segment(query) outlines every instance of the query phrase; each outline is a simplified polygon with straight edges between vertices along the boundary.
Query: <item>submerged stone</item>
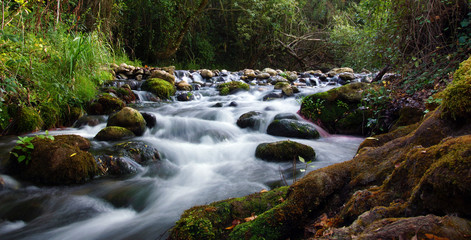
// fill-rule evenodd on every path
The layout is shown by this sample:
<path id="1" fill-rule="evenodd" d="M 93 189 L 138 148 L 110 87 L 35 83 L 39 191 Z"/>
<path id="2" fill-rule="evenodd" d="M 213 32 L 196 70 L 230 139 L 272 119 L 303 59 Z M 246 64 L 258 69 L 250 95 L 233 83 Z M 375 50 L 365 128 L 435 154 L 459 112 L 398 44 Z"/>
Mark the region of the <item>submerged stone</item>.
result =
<path id="1" fill-rule="evenodd" d="M 241 128 L 245 128 L 258 129 L 263 119 L 262 117 L 262 113 L 260 112 L 255 111 L 251 111 L 240 116 L 238 120 L 237 121 L 237 125 Z"/>

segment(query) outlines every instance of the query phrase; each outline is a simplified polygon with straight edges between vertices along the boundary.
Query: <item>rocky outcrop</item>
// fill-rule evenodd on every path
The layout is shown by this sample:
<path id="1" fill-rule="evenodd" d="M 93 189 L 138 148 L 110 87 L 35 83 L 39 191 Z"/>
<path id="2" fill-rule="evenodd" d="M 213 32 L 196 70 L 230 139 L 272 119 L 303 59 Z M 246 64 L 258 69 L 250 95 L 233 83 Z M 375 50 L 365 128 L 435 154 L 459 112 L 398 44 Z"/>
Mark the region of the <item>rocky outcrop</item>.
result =
<path id="1" fill-rule="evenodd" d="M 315 127 L 308 123 L 302 122 L 297 120 L 287 119 L 281 119 L 279 120 L 275 120 L 268 126 L 267 131 L 268 134 L 276 136 L 289 137 L 295 138 L 310 139 L 315 139 L 319 138 L 319 134 Z"/>
<path id="2" fill-rule="evenodd" d="M 256 157 L 267 161 L 282 162 L 287 162 L 298 161 L 298 158 L 301 157 L 306 161 L 311 161 L 315 159 L 315 152 L 313 148 L 309 146 L 303 144 L 287 140 L 289 141 L 283 141 L 271 143 L 263 143 L 257 146 L 255 154 Z"/>
<path id="3" fill-rule="evenodd" d="M 187 210 L 171 232 L 170 239 L 184 239 L 179 236 L 189 239 L 195 236 L 202 238 L 212 235 L 219 239 L 279 239 L 294 238 L 327 239 L 468 239 L 471 234 L 471 211 L 467 200 L 471 198 L 471 153 L 471 128 L 465 119 L 470 119 L 471 113 L 469 109 L 455 106 L 455 100 L 469 99 L 469 91 L 454 91 L 454 84 L 461 85 L 459 76 L 455 77 L 455 82 L 445 90 L 445 102 L 436 110 L 428 114 L 420 123 L 405 127 L 400 127 L 389 133 L 368 138 L 359 148 L 357 154 L 352 160 L 336 164 L 310 172 L 304 178 L 291 185 L 283 201 L 275 204 L 269 209 L 229 229 L 230 222 L 222 221 L 231 232 L 227 233 L 215 222 L 211 221 L 212 215 L 222 210 L 222 206 L 230 206 L 231 199 Z M 201 228 L 185 228 L 184 222 L 189 223 L 187 216 L 199 209 L 198 222 L 207 222 L 207 231 L 196 231 Z M 209 214 L 203 210 L 209 207 L 215 208 Z M 248 214 L 239 218 L 249 218 Z M 224 211 L 232 213 L 230 208 Z"/>
<path id="4" fill-rule="evenodd" d="M 88 181 L 96 175 L 98 170 L 97 165 L 92 155 L 88 152 L 84 151 L 90 147 L 90 142 L 85 138 L 75 135 L 64 135 L 62 136 L 56 136 L 54 140 L 47 138 L 36 137 L 30 143 L 35 147 L 31 148 L 24 145 L 20 145 L 12 151 L 7 168 L 9 173 L 17 175 L 23 179 L 32 181 L 36 183 L 52 185 L 62 185 L 82 183 Z M 23 155 L 25 160 L 19 161 Z M 31 150 L 23 151 L 24 148 L 28 148 Z"/>

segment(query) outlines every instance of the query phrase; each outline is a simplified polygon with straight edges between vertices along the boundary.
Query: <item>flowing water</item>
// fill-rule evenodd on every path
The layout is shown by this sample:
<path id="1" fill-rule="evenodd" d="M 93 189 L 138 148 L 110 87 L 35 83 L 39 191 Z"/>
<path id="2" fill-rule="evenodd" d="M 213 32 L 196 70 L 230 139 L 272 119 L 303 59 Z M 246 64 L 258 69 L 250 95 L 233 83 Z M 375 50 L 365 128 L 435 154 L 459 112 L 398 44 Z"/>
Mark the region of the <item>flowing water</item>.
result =
<path id="1" fill-rule="evenodd" d="M 153 114 L 157 119 L 157 126 L 147 131 L 144 135 L 133 140 L 142 141 L 158 149 L 161 155 L 162 167 L 158 170 L 136 164 L 138 174 L 122 177 L 105 177 L 96 179 L 84 185 L 60 187 L 40 186 L 20 181 L 8 175 L 0 175 L 6 183 L 7 188 L 0 192 L 0 239 L 165 239 L 169 230 L 185 209 L 223 199 L 242 196 L 292 182 L 304 175 L 299 171 L 302 167 L 309 171 L 339 162 L 352 159 L 362 138 L 323 134 L 322 138 L 315 140 L 289 139 L 314 147 L 317 155 L 316 159 L 309 167 L 297 165 L 297 174 L 293 173 L 293 163 L 271 163 L 255 158 L 254 154 L 257 144 L 285 140 L 286 138 L 267 135 L 266 130 L 268 125 L 277 113 L 296 113 L 301 106 L 295 98 L 290 98 L 268 101 L 262 101 L 263 96 L 272 91 L 272 87 L 252 87 L 251 91 L 228 96 L 218 96 L 216 90 L 210 87 L 203 87 L 193 94 L 196 100 L 188 102 L 154 103 L 145 101 L 135 106 L 139 110 Z M 93 142 L 91 152 L 111 147 L 117 142 L 100 142 L 92 139 L 107 123 L 103 123 L 93 127 L 88 126 L 80 129 L 72 128 L 49 132 L 53 135 L 64 134 L 77 134 L 88 138 Z M 240 129 L 236 124 L 238 116 L 253 110 L 263 112 L 263 120 L 258 130 Z M 4 161 L 15 142 L 15 137 L 5 137 L 0 139 L 0 155 Z M 301 88 L 301 96 L 330 89 L 326 86 Z M 147 93 L 136 90 L 136 94 L 145 100 Z M 217 103 L 222 103 L 222 107 L 213 107 Z M 231 102 L 236 102 L 237 106 L 229 106 Z"/>

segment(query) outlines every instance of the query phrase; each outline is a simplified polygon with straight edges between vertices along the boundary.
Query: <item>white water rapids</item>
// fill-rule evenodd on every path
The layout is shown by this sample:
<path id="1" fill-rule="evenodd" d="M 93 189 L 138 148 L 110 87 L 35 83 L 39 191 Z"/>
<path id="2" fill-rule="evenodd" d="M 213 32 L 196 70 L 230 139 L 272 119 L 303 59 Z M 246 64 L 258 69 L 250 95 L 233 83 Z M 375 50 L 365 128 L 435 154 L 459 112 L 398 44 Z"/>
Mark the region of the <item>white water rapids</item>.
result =
<path id="1" fill-rule="evenodd" d="M 296 113 L 301 106 L 295 98 L 290 98 L 268 101 L 260 100 L 273 88 L 267 87 L 252 87 L 251 91 L 223 97 L 215 94 L 215 90 L 204 88 L 201 92 L 203 97 L 191 102 L 174 102 L 160 105 L 144 104 L 137 109 L 155 115 L 157 119 L 157 127 L 146 131 L 145 135 L 132 140 L 145 142 L 158 149 L 165 164 L 165 172 L 155 170 L 150 167 L 141 167 L 138 174 L 120 178 L 106 177 L 95 179 L 84 185 L 61 187 L 36 186 L 30 183 L 25 183 L 6 175 L 0 175 L 5 180 L 7 188 L 0 192 L 0 239 L 6 240 L 31 239 L 71 240 L 96 239 L 165 239 L 167 232 L 174 224 L 185 209 L 223 199 L 242 196 L 283 185 L 283 176 L 289 184 L 294 180 L 292 163 L 271 163 L 255 158 L 255 150 L 258 144 L 283 140 L 288 138 L 266 135 L 266 128 L 277 113 Z M 352 159 L 362 138 L 332 135 L 315 140 L 290 139 L 313 147 L 316 152 L 316 160 L 306 168 L 308 172 L 328 165 Z M 92 140 L 93 149 L 106 148 L 116 143 L 94 141 L 93 137 L 106 125 L 103 123 L 97 126 L 79 129 L 71 128 L 58 131 L 51 131 L 50 134 L 77 134 Z M 258 130 L 242 129 L 236 125 L 237 119 L 243 114 L 253 110 L 263 112 L 263 122 Z M 8 157 L 8 152 L 14 145 L 14 138 L 2 138 L 0 142 L 4 145 L 1 157 Z M 301 88 L 303 95 L 327 90 L 327 88 Z M 217 103 L 223 103 L 223 107 L 211 107 Z M 236 108 L 228 105 L 232 102 L 237 102 Z M 298 171 L 296 178 L 300 178 L 303 174 Z M 305 167 L 298 164 L 298 170 Z"/>

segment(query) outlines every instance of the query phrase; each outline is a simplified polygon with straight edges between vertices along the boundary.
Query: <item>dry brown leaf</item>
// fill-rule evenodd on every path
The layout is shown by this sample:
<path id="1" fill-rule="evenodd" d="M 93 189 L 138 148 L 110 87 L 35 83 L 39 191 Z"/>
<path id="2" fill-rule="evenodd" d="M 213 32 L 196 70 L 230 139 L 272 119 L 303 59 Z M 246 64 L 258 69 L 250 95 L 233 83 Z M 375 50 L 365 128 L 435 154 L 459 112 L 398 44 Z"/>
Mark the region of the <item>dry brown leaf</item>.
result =
<path id="1" fill-rule="evenodd" d="M 253 212 L 251 216 L 251 217 L 244 218 L 245 222 L 247 222 L 255 220 L 257 217 Z"/>
<path id="2" fill-rule="evenodd" d="M 447 238 L 439 237 L 435 235 L 431 234 L 425 234 L 425 235 L 428 239 L 435 240 L 450 240 Z"/>

